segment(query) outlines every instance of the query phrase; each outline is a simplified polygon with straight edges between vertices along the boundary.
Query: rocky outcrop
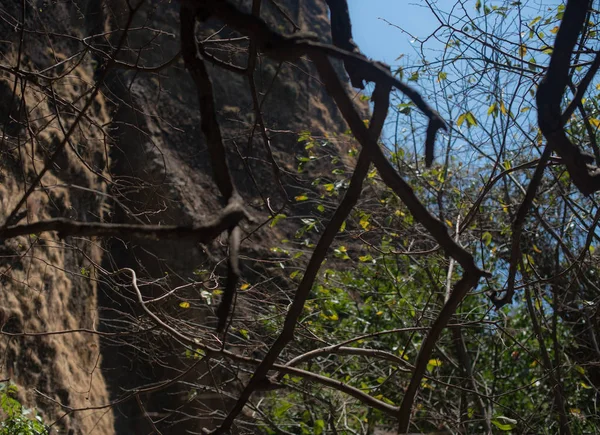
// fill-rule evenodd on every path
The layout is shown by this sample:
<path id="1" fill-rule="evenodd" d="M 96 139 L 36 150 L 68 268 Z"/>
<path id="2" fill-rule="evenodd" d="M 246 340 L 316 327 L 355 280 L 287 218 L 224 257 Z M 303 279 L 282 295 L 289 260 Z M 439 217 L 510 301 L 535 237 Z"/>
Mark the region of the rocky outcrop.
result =
<path id="1" fill-rule="evenodd" d="M 0 345 L 0 378 L 17 383 L 22 402 L 34 406 L 43 412 L 48 422 L 56 421 L 54 428 L 64 433 L 70 428 L 76 433 L 112 433 L 114 424 L 111 409 L 102 407 L 110 402 L 101 368 L 100 344 L 97 335 L 83 330 L 96 330 L 100 321 L 97 308 L 98 285 L 94 265 L 101 262 L 103 253 L 99 241 L 70 237 L 60 239 L 53 232 L 4 240 L 0 245 L 0 323 L 2 330 Z M 55 37 L 50 34 L 85 37 L 85 28 L 71 5 L 57 4 L 48 11 L 41 2 L 25 2 L 25 26 L 20 26 L 21 2 L 3 3 L 0 27 L 2 56 L 0 78 L 0 117 L 2 125 L 0 155 L 0 220 L 4 222 L 65 137 L 65 132 L 84 107 L 85 99 L 82 94 L 93 86 L 94 69 L 91 60 L 85 59 L 73 68 L 70 62 L 60 63 L 81 50 L 81 45 L 73 39 Z M 103 95 L 99 95 L 79 123 L 63 152 L 58 154 L 41 181 L 41 185 L 27 199 L 23 207 L 18 208 L 12 223 L 37 221 L 55 217 L 66 217 L 83 221 L 97 221 L 106 219 L 106 181 L 109 167 L 105 152 L 106 138 L 103 126 L 110 120 Z M 23 72 L 42 71 L 52 65 L 58 65 L 35 76 Z"/>
<path id="2" fill-rule="evenodd" d="M 25 31 L 19 25 L 22 13 L 20 1 L 4 7 L 0 31 L 9 37 L 0 43 L 2 57 L 0 118 L 4 125 L 0 174 L 0 218 L 4 221 L 63 140 L 72 123 L 78 121 L 76 129 L 35 190 L 12 223 L 62 216 L 79 220 L 167 224 L 202 223 L 222 208 L 202 134 L 195 87 L 177 54 L 179 49 L 179 5 L 162 0 L 146 1 L 135 16 L 117 63 L 104 75 L 108 54 L 116 49 L 129 16 L 125 0 L 63 2 L 25 1 Z M 141 320 L 137 306 L 111 286 L 104 272 L 131 266 L 144 279 L 146 296 L 162 294 L 163 289 L 186 283 L 206 270 L 221 271 L 215 267 L 225 256 L 218 243 L 208 247 L 189 242 L 147 241 L 124 238 L 89 240 L 47 233 L 2 241 L 0 323 L 3 329 L 0 372 L 19 385 L 25 403 L 35 405 L 56 428 L 76 434 L 147 433 L 153 429 L 148 417 L 165 420 L 163 433 L 178 433 L 210 426 L 210 421 L 181 418 L 194 413 L 189 390 L 176 382 L 154 394 L 152 386 L 178 376 L 187 368 L 179 350 Z M 329 153 L 343 163 L 348 150 L 346 126 L 307 61 L 278 64 L 260 57 L 255 77 L 274 156 L 281 170 L 285 196 L 273 176 L 273 170 L 256 127 L 248 77 L 211 66 L 210 70 L 230 165 L 237 188 L 259 221 L 269 216 L 265 201 L 275 210 L 289 199 L 313 188 L 310 183 L 321 174 L 318 159 L 309 161 L 310 177 L 297 170 L 298 157 L 307 153 L 297 139 L 300 131 L 329 137 Z M 242 243 L 247 275 L 268 273 L 268 268 L 253 260 L 269 258 L 271 248 L 298 227 L 291 221 L 277 227 L 255 231 Z M 292 21 L 327 38 L 328 18 L 324 0 L 289 1 L 277 2 Z M 211 52 L 227 61 L 244 64 L 247 42 L 210 19 L 197 35 L 215 41 Z M 262 17 L 279 30 L 291 32 L 294 27 L 271 2 L 264 2 Z M 211 307 L 188 315 L 190 321 L 211 325 Z M 203 406 L 219 411 L 229 406 L 223 397 L 202 400 Z M 99 79 L 105 80 L 100 91 L 81 119 L 77 119 Z M 310 213 L 308 206 L 292 202 L 287 204 L 287 215 Z M 180 299 L 163 306 L 166 313 L 176 310 Z M 104 340 L 83 330 L 104 332 Z M 39 74 L 14 73 L 14 68 Z M 127 331 L 129 335 L 116 337 L 110 334 Z M 132 335 L 131 328 L 148 331 Z M 238 2 L 241 8 L 249 8 L 249 2 Z M 52 335 L 46 332 L 79 331 Z"/>

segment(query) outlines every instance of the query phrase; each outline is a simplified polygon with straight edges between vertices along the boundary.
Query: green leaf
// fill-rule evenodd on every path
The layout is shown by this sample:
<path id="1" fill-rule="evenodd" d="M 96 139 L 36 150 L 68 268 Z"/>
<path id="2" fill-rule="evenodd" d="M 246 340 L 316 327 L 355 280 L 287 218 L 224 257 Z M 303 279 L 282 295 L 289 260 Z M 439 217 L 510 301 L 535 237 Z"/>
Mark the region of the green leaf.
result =
<path id="1" fill-rule="evenodd" d="M 325 427 L 325 421 L 321 419 L 319 419 L 314 422 L 314 434 L 317 435 L 322 435 L 324 431 Z"/>
<path id="2" fill-rule="evenodd" d="M 278 401 L 277 404 L 279 405 L 274 408 L 274 417 L 279 418 L 283 417 L 287 412 L 293 406 L 290 402 L 284 401 Z"/>
<path id="3" fill-rule="evenodd" d="M 367 230 L 370 225 L 369 218 L 369 216 L 366 216 L 360 219 L 359 224 L 363 229 L 363 230 Z"/>
<path id="4" fill-rule="evenodd" d="M 427 366 L 427 370 L 431 372 L 432 371 L 433 371 L 435 367 L 439 367 L 442 365 L 442 361 L 438 359 L 430 359 L 428 362 Z"/>
<path id="5" fill-rule="evenodd" d="M 467 112 L 467 118 L 466 118 L 468 125 L 468 127 L 475 126 L 479 125 L 478 124 L 477 120 L 471 112 Z"/>
<path id="6" fill-rule="evenodd" d="M 540 16 L 538 16 L 534 18 L 529 24 L 530 27 L 532 27 L 540 21 L 541 21 L 542 17 Z"/>
<path id="7" fill-rule="evenodd" d="M 269 225 L 272 228 L 281 220 L 286 218 L 287 216 L 284 214 L 277 214 L 272 220 Z"/>
<path id="8" fill-rule="evenodd" d="M 479 124 L 473 114 L 469 111 L 460 115 L 457 120 L 456 123 L 460 128 L 465 121 L 466 121 L 468 129 L 472 126 L 476 126 Z"/>
<path id="9" fill-rule="evenodd" d="M 492 235 L 490 232 L 486 232 L 482 234 L 482 241 L 484 242 L 485 246 L 489 246 L 491 244 L 492 240 Z"/>
<path id="10" fill-rule="evenodd" d="M 308 131 L 301 131 L 298 137 L 297 141 L 300 142 L 308 141 L 312 140 L 311 133 Z"/>
<path id="11" fill-rule="evenodd" d="M 515 428 L 517 424 L 517 421 L 504 416 L 500 416 L 493 418 L 491 421 L 496 427 L 502 431 L 509 431 Z"/>
<path id="12" fill-rule="evenodd" d="M 552 55 L 553 51 L 553 48 L 549 46 L 545 46 L 541 48 L 543 53 L 548 55 Z"/>

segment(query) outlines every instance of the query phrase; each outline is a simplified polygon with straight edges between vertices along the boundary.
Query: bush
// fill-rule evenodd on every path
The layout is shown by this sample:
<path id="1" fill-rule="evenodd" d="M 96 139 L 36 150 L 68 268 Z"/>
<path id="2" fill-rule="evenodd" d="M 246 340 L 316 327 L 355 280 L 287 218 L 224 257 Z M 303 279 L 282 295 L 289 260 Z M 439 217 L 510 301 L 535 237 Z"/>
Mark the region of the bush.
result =
<path id="1" fill-rule="evenodd" d="M 14 397 L 17 392 L 17 386 L 4 383 L 0 383 L 0 406 L 3 412 L 3 421 L 0 422 L 0 435 L 48 435 L 49 433 L 41 417 L 34 409 L 24 408 L 20 402 Z"/>

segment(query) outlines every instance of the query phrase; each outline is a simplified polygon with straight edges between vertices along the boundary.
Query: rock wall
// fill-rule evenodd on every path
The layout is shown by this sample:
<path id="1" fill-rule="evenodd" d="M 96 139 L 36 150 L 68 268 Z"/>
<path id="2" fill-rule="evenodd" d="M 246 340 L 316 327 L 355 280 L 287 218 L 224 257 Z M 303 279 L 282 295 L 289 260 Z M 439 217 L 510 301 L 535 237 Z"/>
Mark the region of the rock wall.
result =
<path id="1" fill-rule="evenodd" d="M 60 240 L 54 232 L 3 240 L 0 246 L 0 323 L 2 330 L 0 341 L 0 378 L 17 383 L 21 401 L 42 411 L 49 422 L 56 421 L 54 428 L 62 433 L 113 433 L 113 416 L 110 409 L 98 408 L 109 403 L 109 398 L 101 368 L 100 344 L 96 334 L 70 331 L 95 330 L 100 322 L 97 309 L 98 286 L 94 266 L 102 261 L 103 250 L 98 241 L 71 237 Z M 9 2 L 2 5 L 1 33 L 0 114 L 2 129 L 0 133 L 0 219 L 3 223 L 57 148 L 71 124 L 85 104 L 80 95 L 93 85 L 94 67 L 89 59 L 71 69 L 60 63 L 82 48 L 76 41 L 44 34 L 41 29 L 78 38 L 85 36 L 83 21 L 74 12 L 72 4 L 56 3 L 49 12 L 42 2 L 26 2 L 24 32 L 18 24 L 21 18 L 21 2 Z M 35 189 L 11 223 L 24 223 L 56 217 L 64 217 L 85 221 L 100 221 L 106 218 L 106 179 L 109 170 L 105 152 L 105 133 L 102 125 L 110 121 L 104 97 L 100 94 L 88 110 L 63 152 L 59 153 L 42 180 L 43 189 Z M 55 64 L 59 66 L 37 76 L 13 73 L 10 69 L 16 67 L 22 72 L 39 71 Z M 69 413 L 70 408 L 83 410 L 76 413 Z"/>
<path id="2" fill-rule="evenodd" d="M 115 290 L 102 272 L 130 266 L 145 280 L 144 293 L 151 296 L 197 277 L 199 269 L 214 267 L 226 254 L 219 244 L 207 247 L 189 242 L 151 242 L 133 239 L 89 240 L 47 233 L 2 241 L 0 263 L 0 324 L 4 333 L 0 345 L 0 376 L 18 384 L 24 403 L 36 406 L 60 433 L 85 434 L 146 434 L 153 430 L 148 418 L 165 418 L 161 433 L 183 433 L 211 426 L 211 421 L 181 418 L 194 408 L 173 412 L 189 403 L 189 392 L 176 383 L 157 394 L 138 390 L 177 376 L 185 369 L 169 341 L 155 331 L 117 338 L 109 334 L 150 326 L 139 320 L 139 307 Z M 43 188 L 31 194 L 15 222 L 29 222 L 59 216 L 86 221 L 180 224 L 202 223 L 221 208 L 201 128 L 196 89 L 177 54 L 179 49 L 179 5 L 174 1 L 148 0 L 136 14 L 119 61 L 148 68 L 168 62 L 169 66 L 154 72 L 116 66 L 110 70 L 101 89 L 57 160 L 42 179 Z M 0 33 L 9 36 L 0 42 L 1 59 L 0 86 L 0 119 L 3 125 L 0 174 L 0 221 L 4 221 L 62 140 L 99 78 L 127 23 L 127 9 L 125 0 L 88 0 L 56 1 L 26 0 L 24 32 L 19 25 L 22 12 L 20 1 L 3 5 Z M 289 198 L 307 190 L 319 171 L 319 162 L 312 162 L 310 177 L 297 172 L 297 156 L 305 151 L 296 139 L 301 131 L 330 136 L 330 153 L 345 159 L 349 140 L 343 136 L 346 125 L 325 92 L 308 60 L 282 66 L 260 57 L 255 75 L 260 97 L 265 96 L 263 111 L 274 155 L 283 172 L 282 182 Z M 236 186 L 259 220 L 269 217 L 265 199 L 276 209 L 285 203 L 274 177 L 257 130 L 249 141 L 255 118 L 247 77 L 210 66 L 221 125 Z M 282 0 L 277 3 L 301 27 L 328 38 L 328 18 L 325 0 Z M 243 244 L 247 274 L 266 272 L 254 259 L 269 258 L 270 248 L 295 230 L 294 223 L 286 223 L 275 229 L 254 232 Z M 244 63 L 246 43 L 233 41 L 228 45 L 216 44 L 214 53 L 230 61 Z M 262 17 L 279 30 L 290 32 L 294 29 L 270 2 L 264 1 Z M 239 38 L 209 19 L 199 31 L 198 38 Z M 229 406 L 222 397 L 204 399 L 203 405 L 221 410 Z M 210 324 L 210 310 L 189 315 L 194 322 Z M 45 331 L 100 330 L 105 338 L 85 331 L 47 335 Z M 40 74 L 16 74 L 9 69 L 18 65 L 19 69 Z M 166 312 L 177 308 L 177 300 L 163 308 Z M 300 215 L 303 205 L 287 205 Z M 240 7 L 249 9 L 250 1 L 239 1 Z"/>

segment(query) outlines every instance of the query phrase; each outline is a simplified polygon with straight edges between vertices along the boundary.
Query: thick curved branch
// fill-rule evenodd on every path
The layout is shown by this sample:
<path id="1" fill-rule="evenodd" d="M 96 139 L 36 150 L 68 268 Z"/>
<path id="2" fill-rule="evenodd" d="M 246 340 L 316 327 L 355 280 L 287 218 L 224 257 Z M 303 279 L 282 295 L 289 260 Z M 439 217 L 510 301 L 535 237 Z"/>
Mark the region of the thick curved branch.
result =
<path id="1" fill-rule="evenodd" d="M 339 48 L 348 52 L 362 55 L 359 49 L 352 39 L 352 28 L 348 8 L 347 0 L 327 0 L 331 15 L 332 40 L 334 45 Z M 430 118 L 426 133 L 425 148 L 425 161 L 426 167 L 430 167 L 434 161 L 435 141 L 438 129 L 446 129 L 445 124 L 439 116 L 429 116 Z M 353 86 L 360 89 L 364 89 L 363 80 L 369 80 L 368 76 L 364 76 L 365 69 L 360 67 L 356 60 L 348 58 L 344 60 L 344 65 Z"/>
<path id="2" fill-rule="evenodd" d="M 286 365 L 289 367 L 296 366 L 303 362 L 311 360 L 320 356 L 333 354 L 346 355 L 354 355 L 377 358 L 401 365 L 412 366 L 407 361 L 389 352 L 377 349 L 370 349 L 351 347 L 336 345 L 332 345 L 307 352 L 289 361 Z M 399 371 L 410 373 L 410 369 L 398 368 Z"/>
<path id="3" fill-rule="evenodd" d="M 140 306 L 156 326 L 162 329 L 168 333 L 183 344 L 194 350 L 200 349 L 205 352 L 207 357 L 224 357 L 231 360 L 259 367 L 265 363 L 253 358 L 245 357 L 223 349 L 218 349 L 204 344 L 195 339 L 184 334 L 167 324 L 148 308 L 143 299 L 142 294 L 137 284 L 137 277 L 135 271 L 129 268 L 123 268 L 111 274 L 113 276 L 127 271 L 132 276 L 132 286 L 135 292 Z M 266 372 L 273 370 L 281 373 L 294 375 L 310 381 L 316 382 L 345 393 L 370 406 L 392 416 L 397 413 L 398 408 L 381 401 L 372 397 L 360 390 L 336 380 L 300 369 L 279 364 L 271 364 Z M 260 387 L 265 378 L 264 376 L 256 386 Z"/>
<path id="4" fill-rule="evenodd" d="M 193 12 L 182 5 L 180 16 L 182 53 L 185 65 L 196 86 L 201 116 L 201 129 L 206 138 L 213 171 L 213 177 L 218 188 L 225 201 L 229 201 L 234 196 L 235 192 L 229 169 L 224 145 L 215 107 L 213 87 L 204 61 L 198 56 L 195 38 L 195 25 L 196 21 Z"/>
<path id="5" fill-rule="evenodd" d="M 369 134 L 345 89 L 327 57 L 319 53 L 311 56 L 329 93 L 335 100 L 338 107 L 359 143 L 369 154 L 385 184 L 393 190 L 406 205 L 417 222 L 421 223 L 449 255 L 454 258 L 466 270 L 470 270 L 482 277 L 483 272 L 477 267 L 471 254 L 456 243 L 448 233 L 447 228 L 442 222 L 432 215 L 416 196 L 413 190 L 392 166 L 377 143 L 369 138 Z"/>
<path id="6" fill-rule="evenodd" d="M 229 204 L 241 204 L 242 200 L 235 187 L 232 179 L 227 161 L 227 154 L 223 141 L 220 126 L 217 119 L 212 83 L 204 62 L 198 55 L 198 49 L 195 38 L 195 29 L 197 9 L 183 3 L 180 10 L 181 39 L 182 53 L 185 64 L 197 88 L 201 117 L 201 128 L 206 140 L 213 171 L 213 178 L 224 200 Z M 217 331 L 222 331 L 225 327 L 240 275 L 238 254 L 240 239 L 239 228 L 233 224 L 229 229 L 229 251 L 227 283 L 217 313 L 218 318 Z"/>
<path id="7" fill-rule="evenodd" d="M 352 39 L 352 28 L 349 13 L 348 5 L 346 0 L 326 0 L 330 10 L 332 40 L 334 45 L 346 51 L 354 53 L 360 53 L 359 49 Z M 364 89 L 363 77 L 361 75 L 355 64 L 351 59 L 344 60 L 344 65 L 352 84 L 355 88 Z"/>
<path id="8" fill-rule="evenodd" d="M 513 232 L 507 289 L 503 298 L 492 297 L 494 304 L 499 308 L 511 302 L 514 293 L 517 268 L 521 261 L 521 252 L 520 245 L 522 232 L 526 217 L 542 180 L 544 170 L 551 156 L 552 151 L 556 150 L 563 160 L 576 187 L 584 194 L 590 194 L 600 189 L 600 171 L 589 172 L 587 164 L 591 163 L 590 157 L 584 154 L 580 148 L 570 142 L 564 130 L 564 126 L 576 108 L 580 105 L 584 94 L 600 66 L 600 54 L 597 54 L 594 61 L 578 87 L 573 100 L 562 114 L 561 107 L 564 93 L 570 82 L 571 57 L 579 36 L 585 25 L 586 17 L 592 2 L 585 0 L 569 0 L 555 43 L 549 67 L 544 78 L 540 84 L 536 97 L 538 108 L 538 120 L 540 128 L 548 143 L 544 150 L 513 223 Z"/>
<path id="9" fill-rule="evenodd" d="M 564 130 L 564 118 L 561 108 L 564 93 L 568 85 L 571 68 L 571 58 L 580 33 L 586 25 L 586 18 L 588 10 L 592 7 L 592 0 L 568 0 L 556 39 L 550 63 L 545 76 L 538 88 L 536 99 L 538 111 L 538 123 L 541 131 L 548 143 L 563 159 L 575 186 L 583 193 L 588 195 L 600 190 L 600 169 L 588 166 L 592 161 L 580 148 L 571 142 Z M 573 110 L 573 107 L 568 107 L 566 114 Z M 598 69 L 593 65 L 591 71 Z M 585 88 L 585 83 L 580 87 Z M 575 98 L 579 97 L 578 91 Z"/>
<path id="10" fill-rule="evenodd" d="M 197 226 L 153 225 L 119 224 L 92 222 L 81 222 L 62 218 L 58 218 L 26 224 L 11 226 L 0 230 L 0 240 L 7 239 L 23 235 L 37 234 L 50 231 L 57 232 L 60 238 L 68 236 L 91 236 L 114 237 L 122 236 L 158 239 L 170 238 L 189 239 L 202 243 L 208 243 L 233 226 L 237 225 L 244 219 L 251 218 L 239 204 L 233 203 L 224 209 L 220 216 L 203 225 Z"/>
<path id="11" fill-rule="evenodd" d="M 532 205 L 539 186 L 543 178 L 543 174 L 551 155 L 551 146 L 546 146 L 540 159 L 537 164 L 534 174 L 527 189 L 525 197 L 520 205 L 513 223 L 512 228 L 511 256 L 510 260 L 508 282 L 506 292 L 502 298 L 492 297 L 493 302 L 498 309 L 505 305 L 512 302 L 512 298 L 514 294 L 517 269 L 521 259 L 521 250 L 520 245 L 523 227 L 528 213 Z"/>
<path id="12" fill-rule="evenodd" d="M 280 354 L 288 343 L 293 339 L 297 322 L 304 308 L 305 302 L 309 295 L 317 275 L 326 256 L 327 252 L 343 223 L 347 218 L 361 195 L 363 182 L 367 175 L 370 164 L 370 160 L 367 151 L 363 150 L 360 155 L 348 189 L 343 199 L 325 229 L 311 257 L 302 280 L 295 293 L 294 299 L 285 319 L 284 326 L 279 336 L 255 371 L 251 379 L 242 392 L 238 400 L 219 428 L 214 431 L 214 435 L 226 433 L 230 430 L 231 426 L 250 398 L 253 392 L 257 390 L 275 363 Z M 376 142 L 383 128 L 389 105 L 389 96 L 390 88 L 386 86 L 377 86 L 373 95 L 375 106 L 369 131 L 370 139 Z"/>
<path id="13" fill-rule="evenodd" d="M 320 55 L 311 55 L 313 60 L 330 94 L 334 99 L 356 138 L 363 147 L 363 151 L 368 151 L 370 156 L 383 180 L 400 198 L 407 206 L 416 221 L 423 225 L 450 256 L 460 264 L 465 271 L 462 279 L 457 282 L 449 299 L 446 303 L 433 325 L 422 346 L 418 355 L 414 373 L 405 395 L 398 415 L 400 431 L 407 431 L 410 420 L 410 414 L 416 393 L 426 370 L 427 363 L 432 353 L 438 338 L 458 306 L 470 289 L 476 286 L 480 278 L 486 274 L 477 267 L 472 256 L 450 237 L 444 224 L 434 217 L 418 199 L 411 188 L 399 175 L 391 165 L 376 142 L 370 139 L 366 129 L 344 88 L 327 57 Z"/>
<path id="14" fill-rule="evenodd" d="M 389 70 L 382 64 L 371 61 L 361 54 L 348 51 L 335 46 L 317 42 L 314 34 L 296 33 L 288 36 L 274 32 L 262 19 L 240 11 L 226 0 L 204 0 L 203 4 L 205 9 L 210 9 L 211 13 L 231 27 L 240 32 L 252 36 L 260 49 L 275 59 L 285 61 L 295 60 L 305 55 L 326 55 L 338 58 L 344 61 L 350 61 L 355 64 L 356 74 L 360 75 L 365 80 L 376 83 L 389 85 L 403 93 L 430 119 L 430 126 L 428 130 L 428 138 L 432 137 L 432 133 L 447 125 L 437 112 L 427 104 L 416 90 L 394 77 Z"/>
<path id="15" fill-rule="evenodd" d="M 470 271 L 466 271 L 463 276 L 455 285 L 451 295 L 436 319 L 422 345 L 416 360 L 415 367 L 411 381 L 406 391 L 397 416 L 399 424 L 399 433 L 407 433 L 409 425 L 411 413 L 415 397 L 426 371 L 427 365 L 439 337 L 453 314 L 468 292 L 477 285 L 481 276 Z"/>

